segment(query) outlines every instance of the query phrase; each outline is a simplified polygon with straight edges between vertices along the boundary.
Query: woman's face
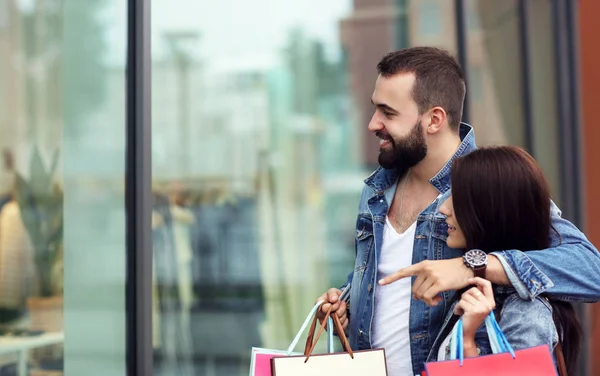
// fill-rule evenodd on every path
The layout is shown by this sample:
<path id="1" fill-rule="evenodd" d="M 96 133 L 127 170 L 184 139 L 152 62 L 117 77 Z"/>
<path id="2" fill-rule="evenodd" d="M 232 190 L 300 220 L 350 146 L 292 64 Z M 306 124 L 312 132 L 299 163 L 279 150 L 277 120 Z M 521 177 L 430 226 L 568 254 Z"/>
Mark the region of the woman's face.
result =
<path id="1" fill-rule="evenodd" d="M 452 201 L 452 196 L 450 196 L 442 205 L 440 208 L 440 213 L 446 216 L 446 222 L 448 226 L 448 236 L 446 241 L 448 246 L 452 248 L 466 248 L 466 240 L 465 236 L 460 227 L 454 214 L 453 202 Z"/>

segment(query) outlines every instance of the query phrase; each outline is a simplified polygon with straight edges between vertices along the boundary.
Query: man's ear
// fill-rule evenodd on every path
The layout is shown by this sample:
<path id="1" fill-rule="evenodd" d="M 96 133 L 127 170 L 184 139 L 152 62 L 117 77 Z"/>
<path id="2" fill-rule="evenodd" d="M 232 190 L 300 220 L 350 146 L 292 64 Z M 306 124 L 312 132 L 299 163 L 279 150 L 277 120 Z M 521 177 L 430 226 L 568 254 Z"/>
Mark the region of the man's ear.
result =
<path id="1" fill-rule="evenodd" d="M 440 131 L 447 122 L 447 115 L 445 111 L 442 107 L 437 106 L 432 108 L 429 112 L 428 120 L 429 118 L 429 123 L 426 130 L 428 134 L 434 134 Z"/>

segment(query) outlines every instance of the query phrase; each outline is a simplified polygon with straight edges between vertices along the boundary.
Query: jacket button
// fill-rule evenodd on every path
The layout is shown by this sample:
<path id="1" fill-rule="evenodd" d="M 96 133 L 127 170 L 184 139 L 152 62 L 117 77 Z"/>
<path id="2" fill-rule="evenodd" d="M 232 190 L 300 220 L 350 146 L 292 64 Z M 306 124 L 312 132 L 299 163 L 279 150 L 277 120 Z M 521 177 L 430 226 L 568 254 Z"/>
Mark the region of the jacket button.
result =
<path id="1" fill-rule="evenodd" d="M 368 287 L 368 292 L 371 292 L 372 290 L 372 284 L 369 284 Z"/>
<path id="2" fill-rule="evenodd" d="M 362 329 L 359 329 L 358 332 L 359 336 L 362 336 L 364 332 L 363 333 Z"/>

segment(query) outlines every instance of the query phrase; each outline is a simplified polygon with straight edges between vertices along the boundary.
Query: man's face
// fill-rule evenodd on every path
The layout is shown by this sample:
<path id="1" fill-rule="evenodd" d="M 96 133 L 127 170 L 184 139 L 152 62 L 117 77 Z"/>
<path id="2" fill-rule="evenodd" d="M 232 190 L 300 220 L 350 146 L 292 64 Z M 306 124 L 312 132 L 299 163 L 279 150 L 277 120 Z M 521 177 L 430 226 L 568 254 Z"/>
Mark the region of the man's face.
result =
<path id="1" fill-rule="evenodd" d="M 387 78 L 379 76 L 375 85 L 375 90 L 372 97 L 372 101 L 375 106 L 375 112 L 367 128 L 380 139 L 380 146 L 379 163 L 383 168 L 390 169 L 398 168 L 403 169 L 409 168 L 417 164 L 424 159 L 427 154 L 427 146 L 424 131 L 422 127 L 418 107 L 412 97 L 412 89 L 415 79 L 414 74 L 401 74 Z"/>

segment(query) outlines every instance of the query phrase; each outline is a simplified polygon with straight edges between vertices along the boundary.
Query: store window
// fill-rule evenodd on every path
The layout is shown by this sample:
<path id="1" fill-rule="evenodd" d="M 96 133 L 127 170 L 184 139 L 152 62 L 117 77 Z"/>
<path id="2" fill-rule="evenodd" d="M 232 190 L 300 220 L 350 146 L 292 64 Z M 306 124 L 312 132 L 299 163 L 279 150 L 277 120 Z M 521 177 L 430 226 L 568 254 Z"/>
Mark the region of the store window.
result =
<path id="1" fill-rule="evenodd" d="M 296 1 L 292 2 L 245 1 L 217 2 L 178 0 L 154 0 L 152 17 L 153 209 L 155 375 L 247 375 L 252 346 L 286 349 L 317 297 L 328 287 L 341 285 L 353 269 L 356 211 L 363 183 L 376 162 L 378 142 L 366 129 L 373 110 L 370 101 L 376 76 L 376 64 L 385 53 L 398 49 L 396 35 L 405 35 L 409 45 L 430 44 L 456 51 L 453 5 L 447 1 L 435 1 L 441 32 L 434 37 L 421 35 L 415 22 L 425 10 L 415 2 Z"/>
<path id="2" fill-rule="evenodd" d="M 434 36 L 439 34 L 442 30 L 442 20 L 440 7 L 437 1 L 420 1 L 418 6 L 419 32 L 421 35 Z"/>
<path id="3" fill-rule="evenodd" d="M 469 29 L 467 37 L 468 64 L 467 69 L 468 99 L 470 103 L 470 120 L 476 131 L 477 140 L 479 145 L 509 144 L 527 147 L 526 127 L 531 126 L 533 137 L 531 141 L 534 155 L 540 164 L 550 183 L 554 200 L 560 203 L 559 164 L 559 155 L 555 151 L 558 145 L 558 127 L 555 107 L 556 95 L 556 81 L 548 77 L 555 77 L 554 54 L 554 40 L 552 28 L 552 18 L 551 1 L 539 0 L 527 3 L 529 19 L 525 22 L 527 30 L 521 30 L 519 7 L 519 1 L 507 1 L 495 2 L 479 0 L 468 0 L 466 3 L 468 16 L 479 24 L 478 29 Z M 526 32 L 528 36 L 529 54 L 529 64 L 524 77 L 523 72 L 523 57 L 521 53 L 521 39 Z M 525 80 L 529 80 L 531 95 L 529 109 L 527 109 L 523 91 Z M 526 124 L 526 110 L 531 112 L 531 124 Z"/>
<path id="4" fill-rule="evenodd" d="M 482 68 L 475 66 L 470 66 L 469 68 L 467 80 L 468 90 L 470 100 L 480 102 L 482 101 L 484 95 L 483 92 L 483 88 L 484 84 L 483 79 Z"/>
<path id="5" fill-rule="evenodd" d="M 473 6 L 467 6 L 466 14 L 467 30 L 473 32 L 477 31 L 481 28 L 480 15 L 478 14 L 478 10 Z"/>
<path id="6" fill-rule="evenodd" d="M 120 1 L 84 2 L 77 0 L 0 0 L 0 168 L 0 375 L 125 375 L 124 323 L 125 251 L 124 201 L 123 196 L 125 107 L 124 96 L 125 61 L 119 47 L 125 45 L 125 9 Z"/>
<path id="7" fill-rule="evenodd" d="M 49 114 L 45 105 L 49 97 L 44 92 L 47 77 L 60 74 L 57 58 L 45 58 L 42 37 L 36 38 L 34 27 L 57 16 L 42 9 L 32 10 L 20 2 L 2 0 L 0 4 L 0 77 L 2 84 L 0 90 L 0 358 L 0 375 L 33 370 L 63 370 L 63 271 L 63 188 L 59 152 L 61 145 L 59 119 Z M 47 127 L 44 133 L 48 138 L 42 140 L 40 128 Z M 57 41 L 49 36 L 48 41 Z"/>
<path id="8" fill-rule="evenodd" d="M 435 46 L 449 50 L 451 53 L 456 54 L 456 27 L 455 6 L 453 2 L 441 0 L 410 0 L 406 2 L 406 21 L 398 23 L 397 28 L 406 28 L 409 33 L 409 45 L 400 47 L 418 46 Z"/>
<path id="9" fill-rule="evenodd" d="M 556 42 L 553 31 L 554 25 L 552 10 L 552 0 L 534 0 L 529 3 L 529 18 L 528 22 L 530 54 L 531 59 L 529 72 L 533 96 L 531 106 L 532 115 L 533 143 L 534 153 L 550 183 L 553 197 L 560 206 L 561 201 L 560 166 L 559 167 L 560 153 L 555 152 L 559 147 L 559 118 L 556 104 L 558 99 L 557 93 L 558 77 L 555 61 L 555 50 Z M 560 126 L 568 127 L 572 124 L 561 124 Z"/>
<path id="10" fill-rule="evenodd" d="M 154 212 L 153 217 L 156 375 L 242 375 L 248 372 L 250 351 L 253 346 L 286 348 L 316 298 L 326 286 L 342 284 L 352 267 L 354 215 L 364 173 L 360 159 L 353 155 L 357 129 L 350 103 L 347 64 L 340 43 L 339 22 L 351 13 L 351 1 L 278 3 L 237 1 L 231 4 L 179 1 L 175 8 L 171 2 L 162 1 L 153 3 L 153 146 Z"/>
<path id="11" fill-rule="evenodd" d="M 469 119 L 475 129 L 478 145 L 505 144 L 525 146 L 525 122 L 522 92 L 520 42 L 518 1 L 508 1 L 494 2 L 474 0 L 466 1 L 467 13 L 478 19 L 480 26 L 477 30 L 467 30 L 467 86 L 470 113 Z"/>

